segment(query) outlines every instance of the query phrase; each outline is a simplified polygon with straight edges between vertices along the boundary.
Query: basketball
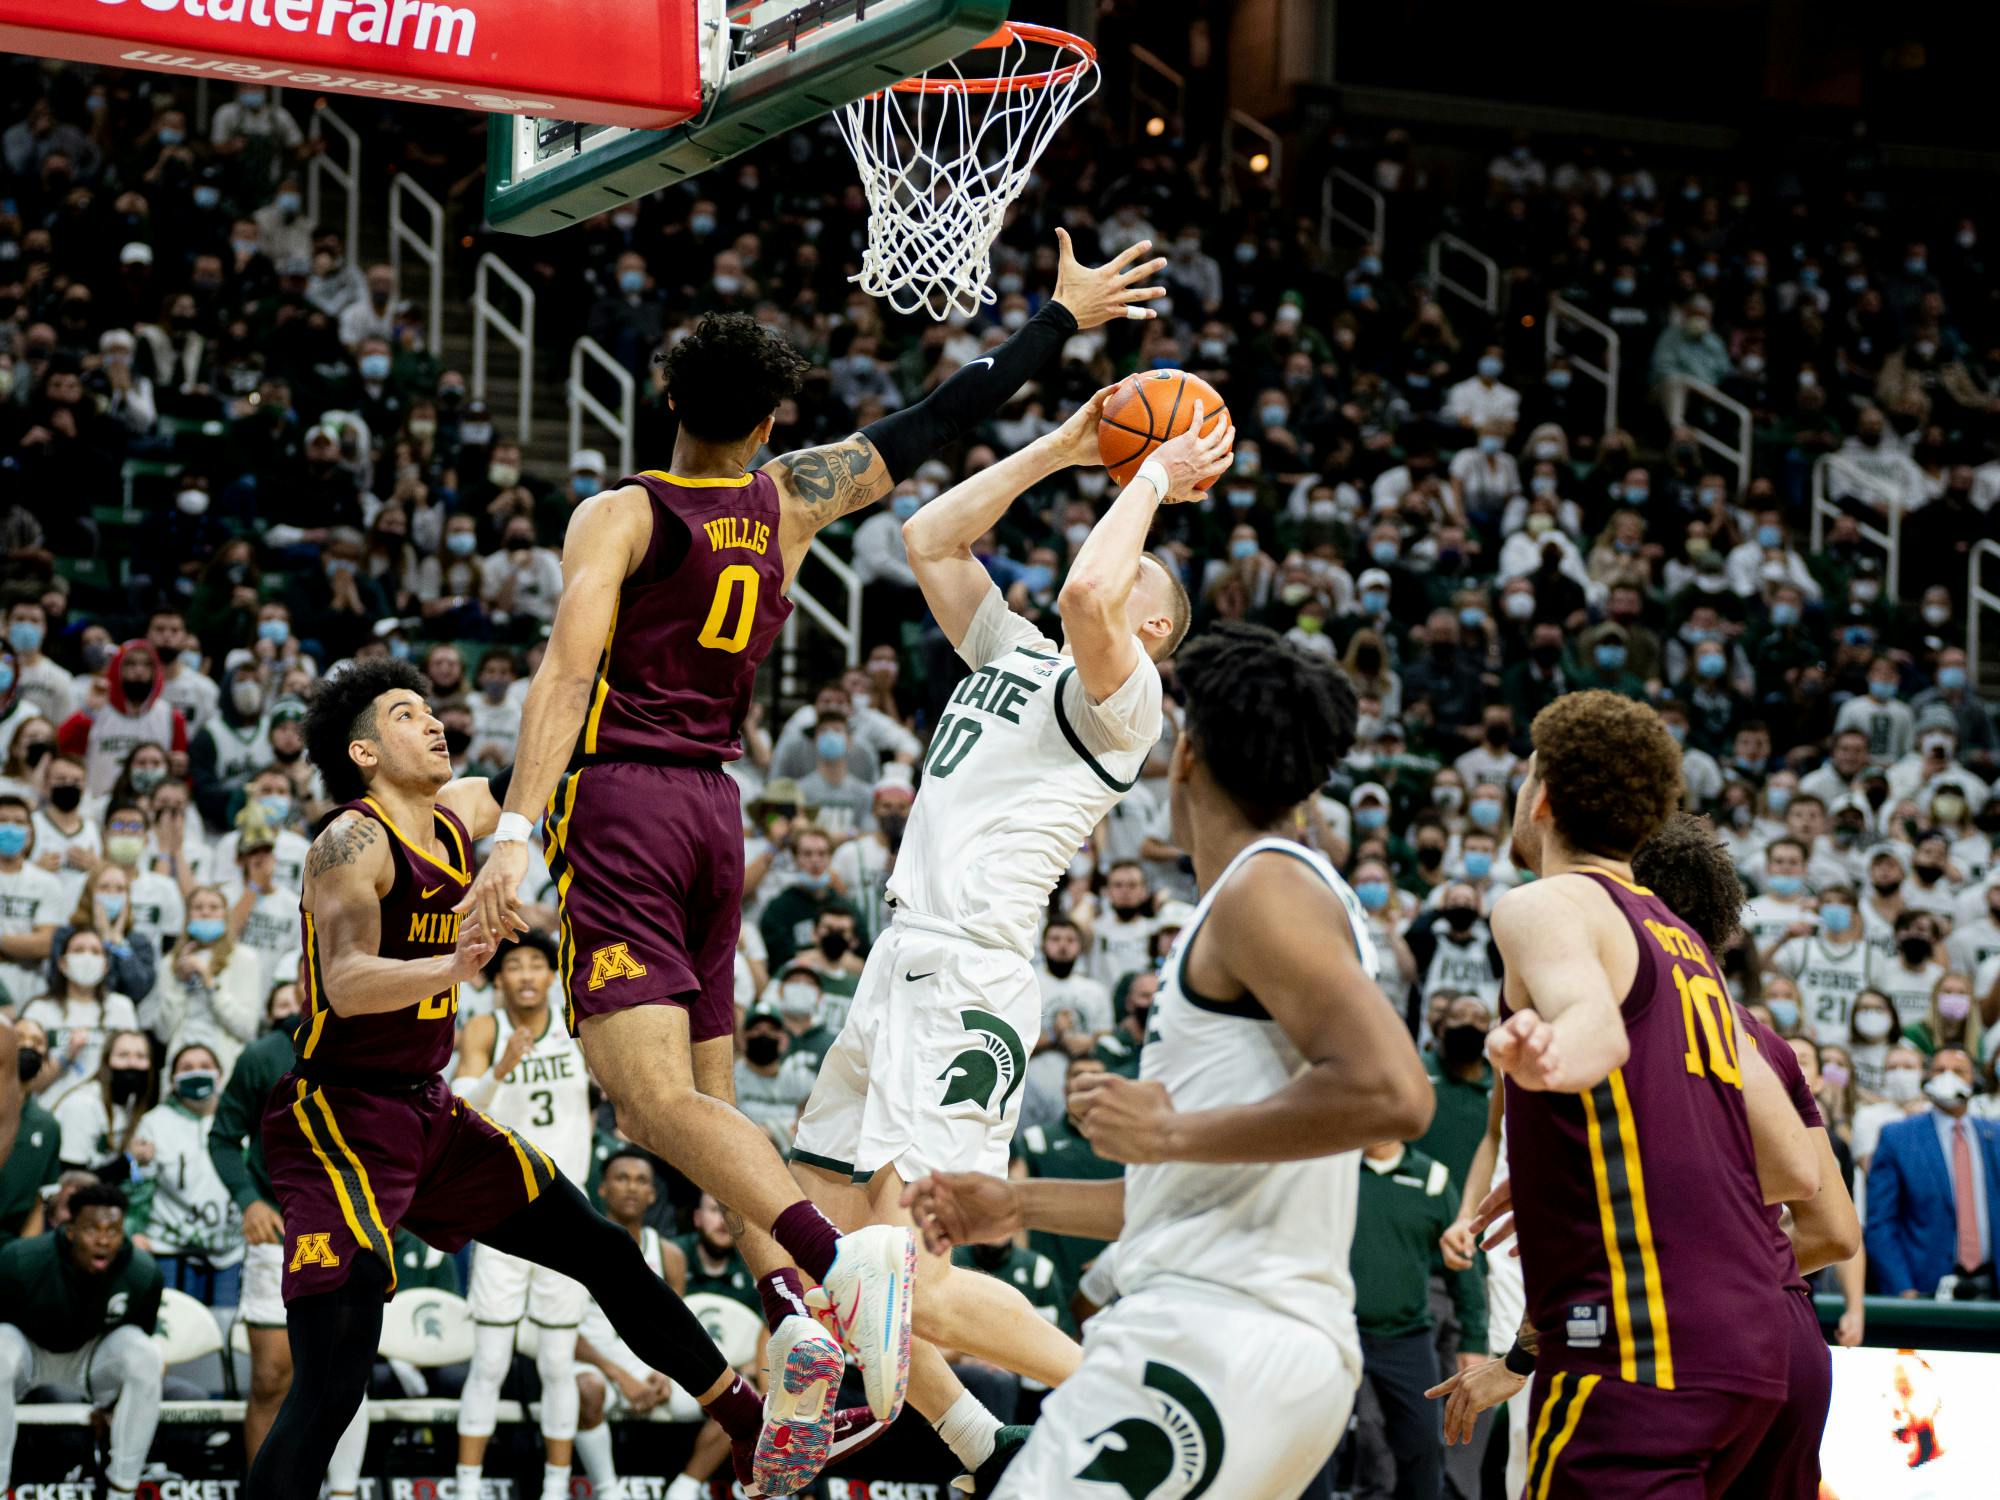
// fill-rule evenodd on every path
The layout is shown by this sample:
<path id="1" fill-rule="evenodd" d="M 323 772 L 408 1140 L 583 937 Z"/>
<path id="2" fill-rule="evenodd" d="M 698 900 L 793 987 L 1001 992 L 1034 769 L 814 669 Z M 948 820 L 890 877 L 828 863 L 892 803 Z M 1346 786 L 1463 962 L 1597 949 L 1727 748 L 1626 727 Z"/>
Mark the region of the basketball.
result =
<path id="1" fill-rule="evenodd" d="M 1184 431 L 1191 425 L 1197 402 L 1204 411 L 1203 436 L 1213 431 L 1217 421 L 1226 420 L 1226 407 L 1218 392 L 1202 378 L 1174 368 L 1149 372 L 1128 384 L 1107 400 L 1098 428 L 1099 457 L 1113 479 L 1121 487 L 1130 481 L 1145 458 L 1161 444 Z M 1215 480 L 1203 480 L 1198 487 L 1207 490 Z"/>

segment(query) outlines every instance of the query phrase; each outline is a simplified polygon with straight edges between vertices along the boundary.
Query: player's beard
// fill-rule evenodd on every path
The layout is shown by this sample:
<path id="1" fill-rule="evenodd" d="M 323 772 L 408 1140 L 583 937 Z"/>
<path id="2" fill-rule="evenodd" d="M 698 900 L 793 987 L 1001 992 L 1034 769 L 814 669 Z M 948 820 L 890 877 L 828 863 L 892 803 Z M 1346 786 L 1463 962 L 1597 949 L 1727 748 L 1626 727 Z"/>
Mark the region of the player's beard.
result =
<path id="1" fill-rule="evenodd" d="M 726 1261 L 734 1254 L 735 1245 L 733 1240 L 719 1243 L 704 1231 L 697 1231 L 699 1243 L 703 1251 L 711 1260 Z"/>

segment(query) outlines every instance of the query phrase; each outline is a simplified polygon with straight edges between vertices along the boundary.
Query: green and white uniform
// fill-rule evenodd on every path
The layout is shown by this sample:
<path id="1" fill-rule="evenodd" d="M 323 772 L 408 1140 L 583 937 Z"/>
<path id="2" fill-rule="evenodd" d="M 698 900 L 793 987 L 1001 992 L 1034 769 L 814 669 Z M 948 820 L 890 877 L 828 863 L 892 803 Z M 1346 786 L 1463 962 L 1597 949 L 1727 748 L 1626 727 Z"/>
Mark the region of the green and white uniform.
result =
<path id="1" fill-rule="evenodd" d="M 1771 966 L 1791 978 L 1799 988 L 1803 1025 L 1821 1045 L 1849 1045 L 1852 1008 L 1861 990 L 1867 987 L 1873 962 L 1869 943 L 1861 937 L 1844 944 L 1833 944 L 1817 934 L 1787 940 L 1770 958 Z"/>
<path id="2" fill-rule="evenodd" d="M 1292 1500 L 1322 1468 L 1346 1426 L 1362 1370 L 1350 1262 L 1359 1184 L 1359 1152 L 1303 1161 L 1250 1164 L 1161 1163 L 1127 1168 L 1124 1227 L 1114 1253 L 1119 1301 L 1086 1325 L 1083 1364 L 1043 1405 L 1037 1425 L 996 1491 L 999 1500 L 1093 1500 L 1123 1492 L 1153 1500 L 1235 1499 Z M 1303 859 L 1342 901 L 1364 970 L 1372 976 L 1377 962 L 1360 902 L 1324 857 L 1288 841 L 1267 837 L 1241 851 L 1206 894 L 1168 961 L 1142 1053 L 1141 1078 L 1165 1085 L 1180 1112 L 1239 1106 L 1265 1099 L 1291 1083 L 1307 1063 L 1251 995 L 1224 1004 L 1189 989 L 1182 968 L 1218 893 L 1251 857 Z"/>
<path id="3" fill-rule="evenodd" d="M 1131 788 L 1161 731 L 1161 683 L 1157 667 L 1135 640 L 1136 663 L 1127 680 L 1101 703 L 1092 703 L 1070 659 L 1028 622 L 1010 612 L 995 587 L 980 606 L 958 649 L 970 669 L 939 722 L 888 891 L 895 917 L 869 955 L 852 1008 L 822 1067 L 794 1141 L 794 1160 L 862 1177 L 893 1164 L 906 1181 L 936 1170 L 1004 1173 L 1032 1049 L 1041 1031 L 1041 992 L 1031 961 L 1049 893 L 1108 810 Z"/>
<path id="4" fill-rule="evenodd" d="M 129 1232 L 147 1234 L 156 1255 L 201 1257 L 217 1268 L 239 1264 L 245 1253 L 239 1213 L 209 1154 L 208 1139 L 214 1124 L 214 1114 L 196 1114 L 172 1098 L 144 1115 L 135 1130 L 135 1141 L 146 1140 L 155 1148 L 152 1160 L 134 1173 L 139 1181 L 127 1223 Z"/>

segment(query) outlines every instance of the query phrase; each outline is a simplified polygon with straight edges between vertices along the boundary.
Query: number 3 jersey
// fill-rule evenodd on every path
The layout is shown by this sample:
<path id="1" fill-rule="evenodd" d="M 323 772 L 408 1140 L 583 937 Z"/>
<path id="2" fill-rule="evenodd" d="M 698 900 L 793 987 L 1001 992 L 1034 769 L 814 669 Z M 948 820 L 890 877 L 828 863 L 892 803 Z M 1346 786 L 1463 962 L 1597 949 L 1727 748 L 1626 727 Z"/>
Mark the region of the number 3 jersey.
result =
<path id="1" fill-rule="evenodd" d="M 1720 982 L 1720 966 L 1700 939 L 1651 891 L 1595 870 L 1576 877 L 1596 880 L 1632 928 L 1638 951 L 1637 971 L 1620 1007 L 1631 1046 L 1626 1063 L 1584 1094 L 1533 1092 L 1505 1084 L 1505 1125 L 1528 1310 L 1549 1364 L 1671 1390 L 1687 1386 L 1778 1398 L 1785 1394 L 1787 1361 L 1782 1292 L 1773 1271 L 1743 1089 L 1741 1067 L 1757 1064 Z"/>
<path id="2" fill-rule="evenodd" d="M 619 482 L 644 488 L 651 503 L 652 533 L 645 556 L 620 588 L 613 622 L 601 653 L 577 754 L 579 765 L 595 761 L 679 762 L 732 760 L 740 757 L 740 727 L 750 705 L 755 675 L 793 607 L 785 596 L 785 566 L 779 542 L 780 500 L 775 482 L 760 470 L 731 479 L 685 478 L 654 469 Z"/>
<path id="3" fill-rule="evenodd" d="M 587 1175 L 593 1133 L 588 1074 L 580 1044 L 568 1033 L 552 1004 L 545 1013 L 540 1033 L 506 1079 L 499 1082 L 486 1114 L 496 1122 L 517 1132 L 547 1153 L 567 1176 L 581 1184 Z M 496 1066 L 506 1050 L 515 1026 L 504 1005 L 498 1005 L 493 1013 L 496 1024 L 493 1057 Z"/>
<path id="4" fill-rule="evenodd" d="M 1031 623 L 1009 611 L 997 587 L 987 593 L 957 649 L 973 672 L 959 684 L 937 725 L 888 892 L 897 907 L 956 928 L 978 941 L 1031 957 L 1049 894 L 1110 808 L 1131 789 L 1161 731 L 1162 685 L 1157 667 L 1135 639 L 1136 663 L 1125 682 L 1100 703 L 1092 704 L 1072 661 Z"/>

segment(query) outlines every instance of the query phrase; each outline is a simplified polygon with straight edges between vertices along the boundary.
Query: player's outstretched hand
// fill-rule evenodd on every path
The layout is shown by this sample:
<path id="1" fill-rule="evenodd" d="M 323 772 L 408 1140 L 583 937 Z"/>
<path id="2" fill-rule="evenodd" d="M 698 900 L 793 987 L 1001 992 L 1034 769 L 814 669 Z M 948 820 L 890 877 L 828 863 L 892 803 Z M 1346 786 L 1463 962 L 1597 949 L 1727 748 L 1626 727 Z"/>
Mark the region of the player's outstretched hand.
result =
<path id="1" fill-rule="evenodd" d="M 1529 1378 L 1509 1371 L 1502 1360 L 1495 1358 L 1462 1370 L 1425 1392 L 1428 1398 L 1448 1398 L 1444 1418 L 1445 1446 L 1472 1441 L 1477 1417 L 1480 1413 L 1506 1401 L 1519 1391 Z"/>
<path id="2" fill-rule="evenodd" d="M 518 893 L 521 881 L 525 874 L 530 851 L 525 840 L 495 842 L 484 865 L 463 898 L 453 909 L 463 919 L 461 933 L 468 926 L 474 926 L 497 941 L 502 937 L 525 932 L 529 926 L 521 911 Z"/>
<path id="3" fill-rule="evenodd" d="M 1202 402 L 1197 398 L 1189 427 L 1154 451 L 1153 455 L 1167 470 L 1169 488 L 1162 503 L 1177 504 L 1200 500 L 1206 493 L 1197 486 L 1218 477 L 1233 464 L 1233 423 L 1227 420 L 1218 423 L 1204 436 L 1201 430 L 1205 419 Z"/>
<path id="4" fill-rule="evenodd" d="M 906 1186 L 901 1198 L 902 1206 L 909 1208 L 931 1254 L 941 1255 L 962 1244 L 985 1243 L 1012 1237 L 1022 1230 L 1021 1214 L 1010 1182 L 980 1173 L 942 1173 L 929 1175 Z"/>
<path id="5" fill-rule="evenodd" d="M 1554 1028 L 1535 1011 L 1523 1010 L 1515 1013 L 1502 1024 L 1489 1030 L 1486 1045 L 1487 1055 L 1495 1067 L 1520 1087 L 1533 1091 L 1543 1091 L 1553 1087 L 1561 1063 Z"/>
<path id="6" fill-rule="evenodd" d="M 1470 1270 L 1477 1248 L 1477 1236 L 1470 1219 L 1462 1217 L 1453 1222 L 1441 1235 L 1439 1245 L 1442 1261 L 1447 1269 L 1457 1272 Z"/>
<path id="7" fill-rule="evenodd" d="M 1169 1138 L 1175 1112 L 1166 1086 L 1154 1081 L 1131 1080 L 1109 1072 L 1089 1074 L 1077 1081 L 1070 1095 L 1071 1105 L 1084 1134 L 1100 1157 L 1128 1164 L 1150 1164 L 1170 1159 Z"/>
<path id="8" fill-rule="evenodd" d="M 455 984 L 473 981 L 481 974 L 496 950 L 498 944 L 470 917 L 462 917 L 456 945 L 452 956 L 451 981 Z"/>
<path id="9" fill-rule="evenodd" d="M 1151 240 L 1139 240 L 1101 267 L 1085 267 L 1077 260 L 1067 229 L 1056 229 L 1059 246 L 1059 267 L 1054 299 L 1070 311 L 1081 330 L 1092 329 L 1120 317 L 1151 320 L 1157 314 L 1139 304 L 1167 295 L 1165 288 L 1138 285 L 1167 265 L 1165 257 L 1142 260 L 1152 248 Z"/>
<path id="10" fill-rule="evenodd" d="M 1098 429 L 1107 400 L 1128 382 L 1119 381 L 1098 391 L 1045 440 L 1063 466 L 1096 466 L 1101 462 L 1098 441 Z"/>

